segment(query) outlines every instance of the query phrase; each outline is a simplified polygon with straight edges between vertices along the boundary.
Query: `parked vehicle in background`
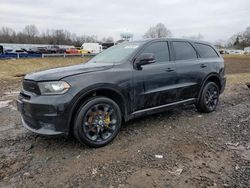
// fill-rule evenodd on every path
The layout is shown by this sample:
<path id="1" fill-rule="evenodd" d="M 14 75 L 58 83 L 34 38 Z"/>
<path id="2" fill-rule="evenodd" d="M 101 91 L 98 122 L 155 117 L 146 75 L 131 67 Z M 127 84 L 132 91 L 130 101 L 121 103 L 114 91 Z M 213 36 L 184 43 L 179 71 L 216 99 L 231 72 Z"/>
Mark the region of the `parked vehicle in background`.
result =
<path id="1" fill-rule="evenodd" d="M 61 54 L 66 52 L 66 49 L 60 48 L 59 46 L 55 45 L 53 46 L 49 46 L 48 49 L 49 53 L 54 54 L 52 53 L 57 53 Z"/>
<path id="2" fill-rule="evenodd" d="M 127 42 L 127 40 L 121 39 L 115 42 L 116 45 L 120 44 L 124 42 Z"/>
<path id="3" fill-rule="evenodd" d="M 66 49 L 66 53 L 69 54 L 79 54 L 80 53 L 78 49 L 76 48 L 68 48 L 70 49 Z"/>
<path id="4" fill-rule="evenodd" d="M 80 47 L 76 47 L 76 48 L 80 54 L 89 54 L 92 53 L 88 50 L 83 49 Z"/>
<path id="5" fill-rule="evenodd" d="M 37 54 L 49 54 L 50 53 L 49 50 L 45 47 L 34 47 L 36 48 L 31 48 L 31 51 Z"/>
<path id="6" fill-rule="evenodd" d="M 217 50 L 210 44 L 203 42 L 199 42 L 180 39 L 151 39 L 149 40 L 123 43 L 110 48 L 99 54 L 84 64 L 54 69 L 26 75 L 23 81 L 23 89 L 20 94 L 17 102 L 18 110 L 21 111 L 23 126 L 32 131 L 40 134 L 51 135 L 66 134 L 73 133 L 75 137 L 79 142 L 92 147 L 100 147 L 105 145 L 112 141 L 117 135 L 121 127 L 122 121 L 126 121 L 144 115 L 155 113 L 184 104 L 195 104 L 199 111 L 208 113 L 216 109 L 219 99 L 219 95 L 224 91 L 226 80 L 224 66 L 224 61 Z"/>
<path id="7" fill-rule="evenodd" d="M 244 50 L 245 54 L 250 54 L 250 47 L 245 47 Z"/>
<path id="8" fill-rule="evenodd" d="M 115 43 L 114 42 L 110 43 L 106 42 L 107 43 L 102 43 L 102 49 L 104 50 L 109 48 L 115 45 Z"/>
<path id="9" fill-rule="evenodd" d="M 28 49 L 22 48 L 22 50 L 29 54 L 38 54 L 36 52 L 31 49 Z"/>
<path id="10" fill-rule="evenodd" d="M 242 50 L 230 49 L 225 51 L 229 54 L 236 55 L 243 55 L 244 53 L 244 51 Z"/>
<path id="11" fill-rule="evenodd" d="M 14 50 L 10 48 L 6 48 L 5 50 L 4 48 L 4 52 L 5 54 L 10 53 Z"/>
<path id="12" fill-rule="evenodd" d="M 17 49 L 8 49 L 4 52 L 7 54 L 18 54 L 16 53 L 21 54 L 28 54 L 25 50 L 16 48 Z"/>
<path id="13" fill-rule="evenodd" d="M 83 43 L 83 46 L 82 44 L 81 49 L 89 51 L 92 53 L 95 53 L 96 54 L 101 52 L 102 50 L 102 45 L 100 45 L 97 43 Z"/>
<path id="14" fill-rule="evenodd" d="M 0 54 L 3 54 L 4 53 L 4 49 L 2 45 L 0 45 Z"/>
<path id="15" fill-rule="evenodd" d="M 220 49 L 218 50 L 220 54 L 229 54 L 229 52 L 225 49 Z"/>
<path id="16" fill-rule="evenodd" d="M 15 53 L 24 54 L 28 54 L 25 50 L 21 49 L 15 49 Z"/>

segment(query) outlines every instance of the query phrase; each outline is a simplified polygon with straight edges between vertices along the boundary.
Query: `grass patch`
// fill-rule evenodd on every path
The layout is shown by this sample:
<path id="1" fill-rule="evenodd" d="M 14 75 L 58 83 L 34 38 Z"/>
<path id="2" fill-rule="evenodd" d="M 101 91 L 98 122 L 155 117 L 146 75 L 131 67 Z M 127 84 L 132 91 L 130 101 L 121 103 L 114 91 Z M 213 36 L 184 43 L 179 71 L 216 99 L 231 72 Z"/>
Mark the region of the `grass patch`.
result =
<path id="1" fill-rule="evenodd" d="M 224 54 L 223 57 L 225 59 L 246 59 L 250 60 L 250 54 L 246 55 L 238 55 L 228 54 Z"/>
<path id="2" fill-rule="evenodd" d="M 21 79 L 17 77 L 21 77 L 24 75 L 28 73 L 33 72 L 50 69 L 51 68 L 61 67 L 73 65 L 82 63 L 86 62 L 89 58 L 83 57 L 85 58 L 79 57 L 73 57 L 71 58 L 44 58 L 20 59 L 16 59 L 0 60 L 0 80 L 4 80 Z"/>
<path id="3" fill-rule="evenodd" d="M 246 73 L 250 73 L 250 56 L 242 55 L 226 55 L 228 56 L 224 57 L 226 70 L 226 74 L 231 74 Z"/>
<path id="4" fill-rule="evenodd" d="M 245 84 L 250 82 L 250 74 L 248 73 L 242 73 L 240 74 L 233 74 L 227 75 L 227 83 L 230 84 L 237 84 L 241 85 L 241 84 L 245 85 Z"/>
<path id="5" fill-rule="evenodd" d="M 16 59 L 0 60 L 0 80 L 3 81 L 20 80 L 21 77 L 28 73 L 33 72 L 44 70 L 52 68 L 68 66 L 82 63 L 86 62 L 89 58 L 76 57 L 66 58 L 56 57 L 54 58 L 47 58 L 41 59 L 43 58 L 21 59 Z M 226 71 L 229 83 L 250 82 L 250 55 L 225 55 L 224 57 L 225 59 Z"/>

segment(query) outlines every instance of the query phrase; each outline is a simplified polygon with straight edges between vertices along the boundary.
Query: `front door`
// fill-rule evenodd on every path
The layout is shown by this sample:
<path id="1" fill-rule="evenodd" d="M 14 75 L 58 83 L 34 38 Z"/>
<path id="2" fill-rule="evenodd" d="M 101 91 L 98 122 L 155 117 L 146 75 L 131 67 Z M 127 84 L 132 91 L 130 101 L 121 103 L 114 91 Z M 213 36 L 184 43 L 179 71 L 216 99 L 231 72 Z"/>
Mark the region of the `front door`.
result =
<path id="1" fill-rule="evenodd" d="M 156 62 L 152 64 L 142 66 L 142 70 L 134 70 L 134 74 L 133 74 L 135 90 L 134 91 L 134 111 L 145 109 L 162 105 L 168 104 L 176 101 L 176 88 L 175 90 L 176 79 L 175 62 L 170 60 L 169 49 L 168 43 L 165 41 L 160 42 L 154 42 L 147 45 L 140 53 L 153 53 L 155 56 Z"/>

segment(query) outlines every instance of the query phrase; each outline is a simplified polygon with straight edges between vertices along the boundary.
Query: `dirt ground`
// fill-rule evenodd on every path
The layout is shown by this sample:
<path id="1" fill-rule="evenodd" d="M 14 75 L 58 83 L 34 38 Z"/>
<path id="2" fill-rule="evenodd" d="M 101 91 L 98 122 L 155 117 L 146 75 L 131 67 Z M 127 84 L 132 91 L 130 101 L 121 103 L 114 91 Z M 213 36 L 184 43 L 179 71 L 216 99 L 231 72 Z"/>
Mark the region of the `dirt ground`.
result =
<path id="1" fill-rule="evenodd" d="M 97 149 L 92 149 L 79 144 L 72 138 L 39 136 L 24 129 L 21 124 L 20 116 L 16 109 L 14 102 L 20 88 L 21 78 L 9 79 L 1 79 L 0 102 L 0 187 L 104 187 L 163 187 L 167 188 L 178 187 L 182 188 L 197 187 L 250 187 L 250 91 L 245 83 L 250 81 L 250 58 L 225 57 L 228 82 L 225 92 L 221 95 L 220 103 L 216 111 L 209 114 L 198 113 L 193 105 L 185 106 L 159 114 L 136 119 L 124 124 L 119 135 L 112 143 L 105 147 Z"/>

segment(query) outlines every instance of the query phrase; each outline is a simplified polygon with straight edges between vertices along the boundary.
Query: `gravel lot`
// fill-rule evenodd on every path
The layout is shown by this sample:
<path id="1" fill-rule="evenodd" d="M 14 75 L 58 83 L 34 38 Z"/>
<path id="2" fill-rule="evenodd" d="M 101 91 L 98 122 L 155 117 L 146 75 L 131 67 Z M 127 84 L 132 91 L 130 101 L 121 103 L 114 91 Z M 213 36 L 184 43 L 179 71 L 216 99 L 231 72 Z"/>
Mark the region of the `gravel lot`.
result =
<path id="1" fill-rule="evenodd" d="M 25 130 L 21 125 L 20 116 L 15 107 L 14 100 L 17 96 L 20 85 L 20 79 L 1 81 L 0 100 L 0 187 L 169 187 L 178 187 L 182 188 L 197 187 L 249 187 L 250 182 L 250 91 L 245 83 L 250 81 L 250 58 L 229 58 L 225 58 L 228 71 L 228 82 L 225 92 L 221 97 L 219 106 L 215 112 L 208 114 L 198 113 L 194 106 L 185 106 L 159 114 L 145 117 L 130 121 L 124 125 L 119 135 L 112 143 L 105 147 L 97 149 L 93 149 L 80 145 L 72 138 L 40 136 Z"/>

